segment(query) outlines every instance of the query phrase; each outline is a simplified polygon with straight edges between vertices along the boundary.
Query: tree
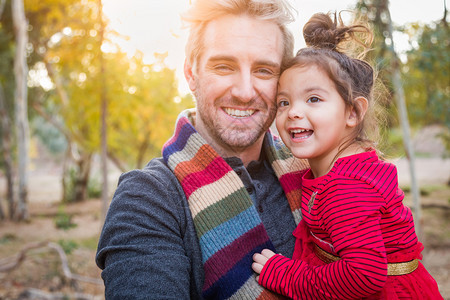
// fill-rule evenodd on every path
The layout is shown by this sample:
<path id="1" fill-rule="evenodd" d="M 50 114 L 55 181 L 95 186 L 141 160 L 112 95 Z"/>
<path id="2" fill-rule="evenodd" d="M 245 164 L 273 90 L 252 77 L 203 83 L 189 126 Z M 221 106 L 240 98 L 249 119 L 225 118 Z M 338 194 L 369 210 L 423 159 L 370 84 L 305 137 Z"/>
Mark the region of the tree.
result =
<path id="1" fill-rule="evenodd" d="M 172 133 L 168 126 L 160 126 L 161 122 L 174 122 L 178 113 L 185 105 L 184 98 L 178 96 L 177 87 L 173 70 L 169 70 L 164 64 L 164 55 L 159 55 L 158 62 L 152 65 L 145 64 L 141 54 L 137 53 L 132 57 L 120 51 L 118 47 L 110 42 L 110 36 L 116 34 L 108 28 L 107 20 L 105 20 L 105 32 L 101 34 L 102 24 L 99 7 L 97 0 L 73 0 L 63 3 L 54 0 L 30 1 L 28 14 L 32 30 L 30 34 L 33 47 L 30 62 L 34 71 L 45 70 L 54 85 L 46 89 L 38 82 L 32 90 L 32 102 L 35 110 L 59 129 L 67 139 L 68 147 L 67 152 L 76 163 L 76 167 L 72 173 L 75 178 L 75 200 L 84 199 L 89 176 L 91 156 L 100 151 L 101 140 L 99 134 L 101 126 L 100 91 L 105 90 L 104 99 L 108 99 L 108 117 L 106 123 L 110 131 L 107 138 L 108 157 L 124 170 L 132 166 L 142 166 L 145 159 L 159 152 L 163 142 Z M 110 51 L 104 52 L 99 45 L 107 45 Z"/>
<path id="2" fill-rule="evenodd" d="M 379 39 L 379 43 L 375 48 L 377 52 L 375 56 L 379 62 L 389 61 L 389 65 L 381 66 L 389 73 L 384 73 L 384 79 L 388 83 L 390 88 L 393 93 L 398 112 L 398 116 L 403 132 L 403 137 L 404 147 L 410 168 L 411 189 L 413 194 L 413 199 L 417 222 L 416 227 L 419 238 L 422 236 L 421 225 L 422 220 L 421 215 L 420 194 L 415 172 L 415 156 L 410 134 L 410 128 L 404 90 L 402 85 L 401 70 L 400 72 L 401 63 L 396 52 L 394 46 L 393 31 L 393 22 L 390 15 L 388 0 L 360 0 L 358 7 L 360 11 L 368 15 L 370 20 L 375 28 L 376 40 Z"/>
<path id="3" fill-rule="evenodd" d="M 109 85 L 108 96 L 110 100 L 109 115 L 109 122 L 110 134 L 108 143 L 110 155 L 126 165 L 123 169 L 143 167 L 149 158 L 159 156 L 162 145 L 172 134 L 172 127 L 166 124 L 173 124 L 181 110 L 194 105 L 191 96 L 180 97 L 177 88 L 174 70 L 168 69 L 163 62 L 167 54 L 156 54 L 157 61 L 153 64 L 144 64 L 142 53 L 136 53 L 130 60 L 122 53 L 122 59 L 107 60 L 115 63 L 107 66 L 112 75 L 108 78 L 114 82 Z M 117 74 L 123 74 L 127 72 L 128 76 L 120 78 Z M 109 54 L 115 56 L 118 54 Z"/>
<path id="4" fill-rule="evenodd" d="M 442 20 L 428 24 L 409 24 L 404 30 L 409 36 L 411 48 L 407 53 L 407 60 L 402 69 L 405 79 L 405 94 L 408 100 L 409 111 L 411 112 L 411 118 L 416 126 L 423 125 L 439 124 L 450 128 L 450 91 L 449 87 L 450 69 L 450 30 L 444 17 Z"/>
<path id="5" fill-rule="evenodd" d="M 107 116 L 107 109 L 106 86 L 106 77 L 105 64 L 103 54 L 101 48 L 103 44 L 105 27 L 103 19 L 103 15 L 101 12 L 99 15 L 100 31 L 99 35 L 100 35 L 99 49 L 100 57 L 100 71 L 101 87 L 100 91 L 101 113 L 101 153 L 102 187 L 102 220 L 105 220 L 108 207 L 109 200 L 108 195 L 108 179 L 107 156 L 107 126 L 106 122 Z M 103 10 L 102 0 L 98 0 L 99 11 L 102 12 Z"/>
<path id="6" fill-rule="evenodd" d="M 13 118 L 13 105 L 14 83 L 14 79 L 10 74 L 10 70 L 13 69 L 13 36 L 11 9 L 11 5 L 4 0 L 0 2 L 0 91 L 0 131 L 1 135 L 0 146 L 1 159 L 0 164 L 4 170 L 6 181 L 6 198 L 8 206 L 9 217 L 13 219 L 15 204 L 13 166 L 14 149 L 12 133 L 13 129 L 11 125 Z M 0 219 L 6 218 L 6 214 L 3 212 L 0 200 Z"/>
<path id="7" fill-rule="evenodd" d="M 3 160 L 7 184 L 7 199 L 9 206 L 9 210 L 10 216 L 14 216 L 14 199 L 13 178 L 12 171 L 13 167 L 11 153 L 12 155 L 10 131 L 11 132 L 10 120 L 6 106 L 6 100 L 2 85 L 0 83 L 0 111 L 2 140 L 1 143 L 2 148 Z M 5 214 L 2 207 L 0 201 L 0 220 L 5 219 Z"/>
<path id="8" fill-rule="evenodd" d="M 17 211 L 15 212 L 17 220 L 24 220 L 28 218 L 27 201 L 28 186 L 29 144 L 29 131 L 28 116 L 27 93 L 27 76 L 28 72 L 26 48 L 28 40 L 27 29 L 28 24 L 26 19 L 22 0 L 12 0 L 12 12 L 15 36 L 16 38 L 16 46 L 14 64 L 14 70 L 16 86 L 15 95 L 15 104 L 18 152 L 18 166 L 19 188 L 19 193 Z"/>

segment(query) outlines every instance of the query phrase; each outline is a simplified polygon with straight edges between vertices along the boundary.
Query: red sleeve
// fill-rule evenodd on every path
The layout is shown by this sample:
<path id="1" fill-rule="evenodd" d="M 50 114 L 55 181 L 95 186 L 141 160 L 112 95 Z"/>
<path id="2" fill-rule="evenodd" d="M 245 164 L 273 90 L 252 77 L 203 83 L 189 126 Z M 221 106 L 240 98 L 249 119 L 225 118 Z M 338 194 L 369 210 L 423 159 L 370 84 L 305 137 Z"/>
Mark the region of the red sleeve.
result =
<path id="1" fill-rule="evenodd" d="M 322 228 L 328 232 L 336 251 L 341 258 L 339 261 L 321 266 L 310 266 L 306 262 L 298 260 L 294 261 L 279 255 L 272 257 L 264 267 L 259 280 L 260 284 L 283 295 L 296 299 L 300 298 L 313 299 L 348 299 L 364 297 L 376 293 L 383 288 L 387 275 L 387 260 L 380 225 L 381 214 L 380 209 L 386 202 L 375 189 L 365 182 L 346 178 L 339 178 L 329 182 L 325 187 L 326 195 L 318 195 L 317 201 L 328 209 L 321 211 L 317 211 Z"/>

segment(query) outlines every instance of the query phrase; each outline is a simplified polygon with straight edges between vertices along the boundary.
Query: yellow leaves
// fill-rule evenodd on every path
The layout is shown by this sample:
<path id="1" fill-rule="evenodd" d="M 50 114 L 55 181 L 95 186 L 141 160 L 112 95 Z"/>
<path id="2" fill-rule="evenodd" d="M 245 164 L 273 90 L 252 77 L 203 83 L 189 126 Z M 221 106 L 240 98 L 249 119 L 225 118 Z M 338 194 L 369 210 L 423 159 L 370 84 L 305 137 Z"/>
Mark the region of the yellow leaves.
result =
<path id="1" fill-rule="evenodd" d="M 145 64 L 143 53 L 138 52 L 131 58 L 106 38 L 117 34 L 107 28 L 105 33 L 106 41 L 100 46 L 98 9 L 96 0 L 26 0 L 26 8 L 32 29 L 31 35 L 34 49 L 39 49 L 39 58 L 50 65 L 54 72 L 49 75 L 58 88 L 48 91 L 47 102 L 63 121 L 72 141 L 76 142 L 83 152 L 93 153 L 100 150 L 100 125 L 101 93 L 104 87 L 106 91 L 108 135 L 108 151 L 132 168 L 143 158 L 148 161 L 153 155 L 159 155 L 162 145 L 172 134 L 175 121 L 180 111 L 193 105 L 189 97 L 181 97 L 178 93 L 174 70 L 167 68 L 164 63 L 167 53 L 155 54 L 154 64 Z M 100 64 L 100 56 L 105 64 L 103 70 Z M 61 91 L 67 96 L 62 98 Z M 107 52 L 106 48 L 115 50 Z"/>

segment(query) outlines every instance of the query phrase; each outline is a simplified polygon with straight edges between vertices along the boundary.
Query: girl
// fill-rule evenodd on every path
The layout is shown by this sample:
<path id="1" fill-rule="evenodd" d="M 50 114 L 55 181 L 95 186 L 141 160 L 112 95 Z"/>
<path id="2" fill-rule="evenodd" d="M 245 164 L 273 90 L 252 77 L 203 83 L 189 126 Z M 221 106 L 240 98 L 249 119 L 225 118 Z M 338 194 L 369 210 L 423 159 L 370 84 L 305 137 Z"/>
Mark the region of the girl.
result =
<path id="1" fill-rule="evenodd" d="M 341 50 L 343 42 L 356 41 L 363 45 L 370 45 L 371 31 L 364 25 L 344 26 L 341 18 L 336 15 L 315 14 L 305 26 L 303 34 L 308 47 L 300 50 L 280 78 L 277 99 L 278 110 L 276 122 L 277 128 L 284 142 L 296 157 L 309 159 L 310 169 L 301 174 L 302 190 L 301 208 L 303 219 L 293 234 L 297 240 L 292 260 L 266 249 L 254 256 L 253 270 L 259 274 L 258 282 L 266 288 L 295 299 L 351 299 L 355 298 L 374 299 L 442 299 L 436 283 L 420 262 L 423 247 L 415 235 L 412 213 L 402 202 L 404 195 L 397 185 L 397 174 L 394 166 L 379 159 L 372 143 L 366 138 L 365 117 L 371 101 L 374 78 L 372 66 L 362 60 L 350 57 Z M 365 42 L 355 37 L 363 34 L 368 37 Z"/>

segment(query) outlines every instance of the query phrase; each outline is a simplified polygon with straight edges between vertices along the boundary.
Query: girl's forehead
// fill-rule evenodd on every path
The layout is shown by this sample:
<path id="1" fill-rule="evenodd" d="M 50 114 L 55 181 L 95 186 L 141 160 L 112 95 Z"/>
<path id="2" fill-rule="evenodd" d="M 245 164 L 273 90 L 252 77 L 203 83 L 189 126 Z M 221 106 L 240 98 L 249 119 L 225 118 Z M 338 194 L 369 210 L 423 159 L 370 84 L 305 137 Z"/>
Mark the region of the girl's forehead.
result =
<path id="1" fill-rule="evenodd" d="M 329 77 L 328 73 L 319 66 L 312 64 L 308 65 L 294 66 L 284 71 L 280 79 L 278 89 L 278 94 L 284 94 L 293 96 L 314 93 L 318 93 L 321 95 L 325 95 L 338 93 L 334 81 Z"/>
<path id="2" fill-rule="evenodd" d="M 301 79 L 303 83 L 313 80 L 321 79 L 327 81 L 331 80 L 325 70 L 318 65 L 314 64 L 309 64 L 307 65 L 295 65 L 285 70 L 282 74 L 280 78 L 280 83 L 284 83 L 285 81 L 289 81 L 297 79 Z"/>

